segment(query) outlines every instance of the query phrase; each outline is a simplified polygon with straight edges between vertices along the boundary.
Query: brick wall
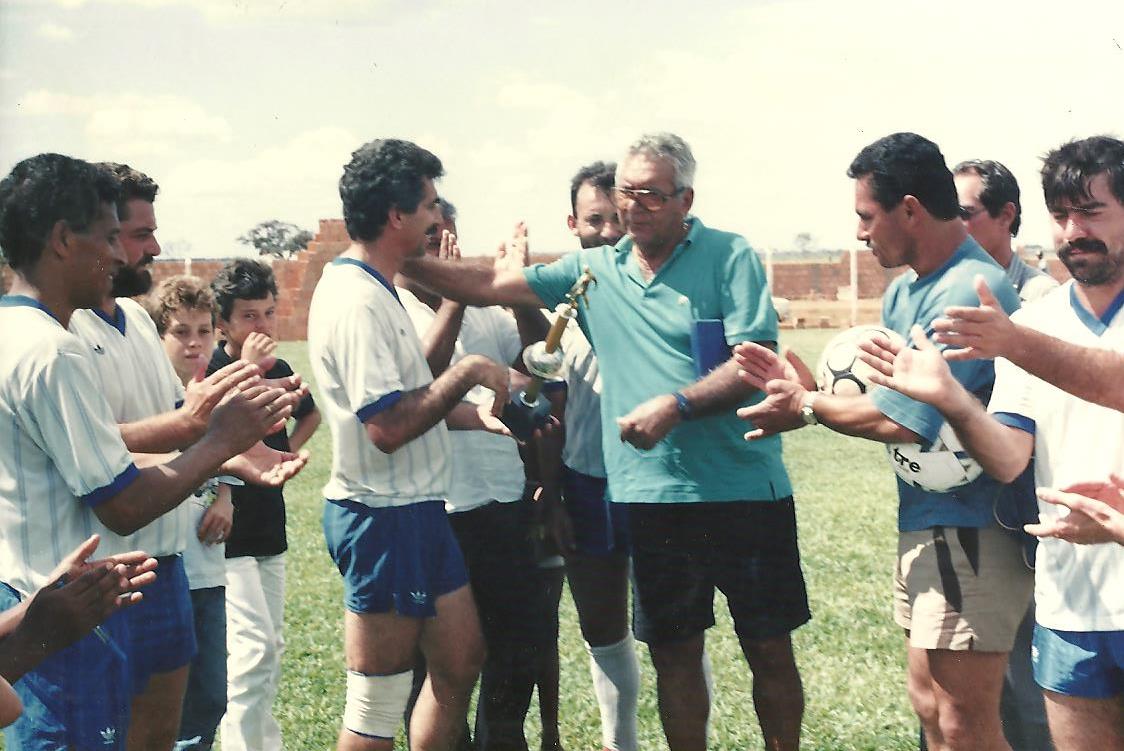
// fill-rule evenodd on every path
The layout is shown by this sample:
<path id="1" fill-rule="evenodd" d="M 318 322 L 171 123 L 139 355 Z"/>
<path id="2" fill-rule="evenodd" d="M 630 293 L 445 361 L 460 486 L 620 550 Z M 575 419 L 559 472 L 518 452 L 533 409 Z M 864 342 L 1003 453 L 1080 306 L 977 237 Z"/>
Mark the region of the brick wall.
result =
<path id="1" fill-rule="evenodd" d="M 292 259 L 273 259 L 272 264 L 279 288 L 277 336 L 283 340 L 302 340 L 306 338 L 308 309 L 311 296 L 324 267 L 350 244 L 342 219 L 320 220 L 318 234 L 307 248 Z M 773 295 L 793 300 L 837 300 L 850 284 L 850 257 L 845 251 L 834 261 L 803 262 L 790 260 L 778 261 L 773 264 Z M 858 283 L 860 299 L 878 299 L 890 281 L 906 269 L 882 269 L 869 252 L 864 251 L 858 254 Z M 156 282 L 175 274 L 192 273 L 209 282 L 228 259 L 158 259 L 153 265 L 153 276 Z M 1056 257 L 1049 260 L 1051 274 L 1061 281 L 1069 275 Z M 5 291 L 11 283 L 11 271 L 5 265 L 0 271 L 0 280 Z M 557 256 L 535 255 L 532 260 L 548 262 Z"/>

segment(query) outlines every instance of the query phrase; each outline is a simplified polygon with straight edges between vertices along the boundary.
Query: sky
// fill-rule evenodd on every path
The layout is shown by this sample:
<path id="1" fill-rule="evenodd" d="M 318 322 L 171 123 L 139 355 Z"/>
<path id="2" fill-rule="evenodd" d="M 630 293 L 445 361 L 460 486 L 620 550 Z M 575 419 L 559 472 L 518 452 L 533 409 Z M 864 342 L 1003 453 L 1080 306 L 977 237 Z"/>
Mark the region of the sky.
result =
<path id="1" fill-rule="evenodd" d="M 158 180 L 158 235 L 168 255 L 225 256 L 250 252 L 235 239 L 261 220 L 280 219 L 316 231 L 318 219 L 341 216 L 336 183 L 352 151 L 372 138 L 410 139 L 439 155 L 447 171 L 438 190 L 458 207 L 461 248 L 468 254 L 491 253 L 517 220 L 527 221 L 533 252 L 560 252 L 577 246 L 566 229 L 570 176 L 586 162 L 617 159 L 641 133 L 670 130 L 688 140 L 698 162 L 694 211 L 707 225 L 740 232 L 757 248 L 789 249 L 798 233 L 811 233 L 816 248 L 854 247 L 853 185 L 845 169 L 861 147 L 892 131 L 913 130 L 938 142 L 950 166 L 963 158 L 994 158 L 1010 166 L 1024 190 L 1022 243 L 1052 245 L 1038 178 L 1041 155 L 1067 140 L 1105 132 L 1124 137 L 1124 4 L 1120 0 L 1018 1 L 811 0 L 720 2 L 527 2 L 391 0 L 0 0 L 0 174 L 35 153 L 54 151 L 92 160 L 126 162 Z"/>

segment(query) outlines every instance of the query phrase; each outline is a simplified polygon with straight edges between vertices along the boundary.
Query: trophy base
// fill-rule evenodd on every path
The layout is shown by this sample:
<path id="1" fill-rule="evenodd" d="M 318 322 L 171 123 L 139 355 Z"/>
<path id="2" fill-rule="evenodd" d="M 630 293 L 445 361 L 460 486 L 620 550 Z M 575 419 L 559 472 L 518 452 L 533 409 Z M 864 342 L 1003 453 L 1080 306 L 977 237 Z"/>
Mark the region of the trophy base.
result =
<path id="1" fill-rule="evenodd" d="M 530 440 L 534 431 L 544 425 L 549 417 L 551 409 L 550 401 L 539 395 L 533 403 L 528 403 L 525 399 L 526 391 L 519 391 L 504 407 L 501 417 L 502 421 L 519 441 L 524 442 Z"/>

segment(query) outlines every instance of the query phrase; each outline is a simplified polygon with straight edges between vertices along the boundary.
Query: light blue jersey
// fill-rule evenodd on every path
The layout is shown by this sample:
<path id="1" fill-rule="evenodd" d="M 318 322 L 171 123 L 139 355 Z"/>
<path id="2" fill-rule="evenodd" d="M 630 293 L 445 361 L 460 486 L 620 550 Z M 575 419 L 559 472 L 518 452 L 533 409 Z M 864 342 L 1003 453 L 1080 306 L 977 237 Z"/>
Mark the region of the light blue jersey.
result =
<path id="1" fill-rule="evenodd" d="M 1008 314 L 1019 308 L 1019 299 L 1005 272 L 970 236 L 956 250 L 944 265 L 920 279 L 913 270 L 896 278 L 883 296 L 882 324 L 909 339 L 911 325 L 920 324 L 931 335 L 931 321 L 942 316 L 947 306 L 979 306 L 979 300 L 974 287 L 975 276 L 981 275 Z M 898 480 L 899 500 L 899 531 L 916 531 L 936 526 L 989 527 L 995 524 L 993 509 L 995 499 L 1005 486 L 983 473 L 973 482 L 945 493 L 927 491 Z M 945 420 L 937 409 L 888 388 L 871 391 L 871 400 L 886 417 L 918 434 L 924 442 L 932 443 Z M 994 369 L 992 360 L 979 359 L 949 363 L 956 379 L 986 404 L 994 381 Z"/>

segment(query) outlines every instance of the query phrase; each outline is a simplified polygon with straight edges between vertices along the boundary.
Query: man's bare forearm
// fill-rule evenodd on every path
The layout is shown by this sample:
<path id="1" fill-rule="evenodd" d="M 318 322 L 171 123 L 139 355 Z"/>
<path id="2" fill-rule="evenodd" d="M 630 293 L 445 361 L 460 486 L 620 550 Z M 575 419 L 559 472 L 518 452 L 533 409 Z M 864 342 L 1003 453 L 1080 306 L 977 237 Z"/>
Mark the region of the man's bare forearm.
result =
<path id="1" fill-rule="evenodd" d="M 200 439 L 205 430 L 205 423 L 196 423 L 181 409 L 177 409 L 134 422 L 118 424 L 125 446 L 132 452 L 141 453 L 167 453 L 184 449 Z"/>
<path id="2" fill-rule="evenodd" d="M 1081 399 L 1124 412 L 1124 353 L 1081 346 L 1017 324 L 1015 332 L 1003 356 L 1022 369 Z"/>
<path id="3" fill-rule="evenodd" d="M 444 299 L 436 312 L 435 318 L 422 337 L 423 351 L 434 379 L 442 374 L 448 367 L 455 349 L 455 345 L 462 326 L 465 309 L 463 304 Z"/>
<path id="4" fill-rule="evenodd" d="M 898 443 L 919 442 L 919 436 L 883 414 L 868 396 L 845 396 L 817 393 L 814 404 L 814 411 L 819 423 L 839 433 L 884 443 Z"/>
<path id="5" fill-rule="evenodd" d="M 987 474 L 1005 483 L 1012 482 L 1026 467 L 1033 453 L 1033 436 L 1024 431 L 1009 427 L 999 422 L 989 414 L 977 398 L 958 383 L 958 388 L 948 398 L 947 402 L 939 406 L 964 448 L 982 467 Z"/>
<path id="6" fill-rule="evenodd" d="M 470 305 L 483 306 L 495 305 L 540 307 L 542 302 L 527 283 L 520 271 L 497 271 L 491 266 L 445 261 L 428 257 L 407 259 L 402 269 L 404 275 L 422 282 L 425 286 L 444 297 Z"/>
<path id="7" fill-rule="evenodd" d="M 490 361 L 478 355 L 469 355 L 450 367 L 430 384 L 403 394 L 401 398 L 390 407 L 371 417 L 367 422 L 368 434 L 378 449 L 386 453 L 391 453 L 426 432 L 444 418 L 461 400 L 469 390 L 480 382 L 480 369 Z"/>
<path id="8" fill-rule="evenodd" d="M 680 390 L 690 403 L 693 418 L 706 417 L 733 410 L 758 390 L 738 377 L 738 365 L 731 359 L 716 368 L 703 378 Z"/>
<path id="9" fill-rule="evenodd" d="M 122 536 L 131 534 L 176 507 L 206 480 L 218 472 L 219 467 L 234 454 L 212 440 L 205 440 L 197 443 L 167 463 L 139 469 L 139 476 L 111 499 L 94 507 L 94 513 L 109 529 Z"/>

